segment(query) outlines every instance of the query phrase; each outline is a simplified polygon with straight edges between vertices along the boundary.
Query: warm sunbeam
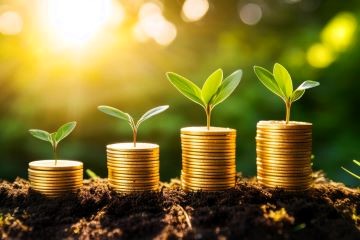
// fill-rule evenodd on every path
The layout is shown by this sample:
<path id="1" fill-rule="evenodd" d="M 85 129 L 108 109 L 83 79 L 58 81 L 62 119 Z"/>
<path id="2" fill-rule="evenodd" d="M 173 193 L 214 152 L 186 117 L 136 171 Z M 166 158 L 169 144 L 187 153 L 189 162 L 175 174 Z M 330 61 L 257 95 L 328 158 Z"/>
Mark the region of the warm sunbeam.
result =
<path id="1" fill-rule="evenodd" d="M 114 19 L 114 14 L 116 19 L 122 19 L 123 13 L 122 9 L 117 6 L 115 6 L 113 0 L 94 0 L 90 1 L 84 0 L 78 0 L 74 1 L 70 0 L 41 0 L 41 13 L 45 27 L 50 39 L 58 45 L 62 47 L 81 47 L 91 40 L 100 30 Z"/>

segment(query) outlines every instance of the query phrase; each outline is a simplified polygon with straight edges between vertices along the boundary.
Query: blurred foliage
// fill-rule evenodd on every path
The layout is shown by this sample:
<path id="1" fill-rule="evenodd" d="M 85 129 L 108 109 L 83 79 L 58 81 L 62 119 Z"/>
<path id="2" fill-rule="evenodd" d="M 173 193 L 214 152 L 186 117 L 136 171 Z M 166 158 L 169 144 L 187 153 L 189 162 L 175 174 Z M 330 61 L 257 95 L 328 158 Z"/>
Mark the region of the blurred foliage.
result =
<path id="1" fill-rule="evenodd" d="M 239 68 L 243 69 L 243 78 L 235 93 L 218 108 L 214 110 L 212 125 L 237 128 L 237 170 L 248 176 L 256 175 L 255 136 L 257 120 L 283 119 L 285 110 L 281 100 L 269 93 L 256 78 L 252 68 L 254 64 L 270 68 L 276 62 L 280 62 L 289 70 L 296 86 L 308 79 L 318 81 L 322 84 L 296 104 L 292 110 L 292 120 L 313 122 L 313 138 L 314 170 L 323 169 L 330 178 L 351 185 L 358 185 L 359 181 L 341 170 L 341 165 L 356 172 L 351 163 L 352 159 L 359 159 L 360 136 L 359 100 L 360 48 L 359 41 L 360 1 L 356 0 L 341 1 L 321 0 L 247 0 L 211 1 L 209 10 L 202 20 L 194 22 L 184 22 L 180 15 L 183 1 L 162 1 L 164 16 L 177 27 L 177 37 L 169 46 L 161 46 L 153 41 L 139 42 L 132 38 L 131 28 L 136 21 L 138 8 L 144 1 L 121 1 L 125 10 L 125 19 L 121 26 L 112 28 L 98 36 L 97 40 L 80 51 L 69 49 L 57 50 L 43 38 L 36 24 L 36 12 L 29 1 L 0 1 L 18 12 L 23 16 L 24 28 L 18 35 L 0 35 L 0 153 L 0 178 L 13 180 L 16 176 L 27 177 L 27 165 L 29 161 L 51 157 L 51 147 L 34 139 L 28 133 L 27 129 L 36 128 L 54 131 L 59 124 L 74 120 L 78 121 L 78 127 L 60 149 L 59 157 L 80 160 L 102 178 L 107 176 L 105 148 L 106 144 L 122 141 L 131 141 L 131 130 L 124 124 L 97 112 L 96 106 L 103 104 L 114 106 L 139 115 L 155 105 L 170 104 L 170 109 L 140 128 L 139 141 L 158 143 L 161 147 L 161 180 L 167 180 L 180 175 L 181 162 L 180 139 L 180 127 L 206 125 L 206 120 L 199 107 L 184 99 L 166 80 L 164 73 L 168 71 L 176 72 L 195 80 L 198 85 L 214 70 L 221 67 L 226 75 Z M 254 26 L 244 24 L 239 17 L 239 8 L 250 2 L 258 4 L 262 10 L 262 19 Z M 329 30 L 324 31 L 330 22 L 343 13 L 347 15 L 339 20 L 351 18 L 346 23 L 350 32 L 347 39 L 339 39 Z M 309 51 L 316 44 L 320 46 Z M 328 47 L 335 46 L 331 52 Z M 333 44 L 340 41 L 345 44 Z"/>

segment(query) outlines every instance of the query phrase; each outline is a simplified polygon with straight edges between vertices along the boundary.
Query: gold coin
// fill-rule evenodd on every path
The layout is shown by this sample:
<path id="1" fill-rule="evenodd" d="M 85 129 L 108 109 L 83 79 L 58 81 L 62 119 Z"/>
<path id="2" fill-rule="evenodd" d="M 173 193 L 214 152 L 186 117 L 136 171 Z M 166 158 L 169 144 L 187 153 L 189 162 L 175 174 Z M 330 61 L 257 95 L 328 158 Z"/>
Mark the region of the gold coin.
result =
<path id="1" fill-rule="evenodd" d="M 260 175 L 265 176 L 269 176 L 288 177 L 300 178 L 303 177 L 308 177 L 313 172 L 309 169 L 305 170 L 298 170 L 300 171 L 292 170 L 273 169 L 264 169 L 260 167 L 257 167 L 257 173 Z"/>
<path id="2" fill-rule="evenodd" d="M 211 172 L 204 170 L 205 171 L 199 170 L 186 171 L 187 169 L 184 171 L 180 171 L 183 173 L 189 176 L 207 177 L 211 178 L 212 177 L 214 178 L 226 176 L 229 177 L 235 177 L 236 175 L 236 173 L 235 168 L 232 170 L 231 170 L 220 172 Z"/>
<path id="3" fill-rule="evenodd" d="M 289 156 L 283 155 L 268 155 L 264 154 L 260 153 L 262 154 L 257 154 L 257 160 L 258 160 L 265 163 L 265 162 L 272 163 L 279 163 L 298 164 L 311 164 L 311 158 L 310 156 L 288 155 Z"/>
<path id="4" fill-rule="evenodd" d="M 183 179 L 181 179 L 182 185 L 186 185 L 187 187 L 196 188 L 200 188 L 203 190 L 213 190 L 222 189 L 231 188 L 235 186 L 235 179 L 233 183 L 218 184 L 200 183 L 191 183 Z"/>
<path id="5" fill-rule="evenodd" d="M 119 181 L 111 179 L 109 179 L 109 184 L 122 186 L 123 187 L 145 187 L 157 185 L 159 184 L 159 181 L 147 182 L 131 182 Z"/>
<path id="6" fill-rule="evenodd" d="M 55 182 L 70 182 L 79 181 L 83 181 L 83 178 L 78 177 L 74 178 L 47 178 L 39 177 L 29 176 L 29 179 L 34 181 L 38 181 Z"/>
<path id="7" fill-rule="evenodd" d="M 209 165 L 218 165 L 231 164 L 235 164 L 235 160 L 233 159 L 220 159 L 222 160 L 214 159 L 216 160 L 210 159 L 198 159 L 188 158 L 184 158 L 183 157 L 182 162 L 186 162 L 191 164 L 202 165 L 202 164 Z"/>
<path id="8" fill-rule="evenodd" d="M 229 167 L 235 167 L 235 163 L 233 162 L 227 162 L 209 163 L 202 162 L 190 161 L 184 161 L 183 159 L 182 165 L 185 166 L 193 167 L 191 166 L 198 167 L 205 167 L 203 168 L 209 167 L 214 168 Z"/>
<path id="9" fill-rule="evenodd" d="M 75 190 L 81 188 L 82 185 L 66 186 L 46 186 L 34 185 L 30 185 L 33 189 L 41 191 L 53 192 L 58 191 L 62 191 Z"/>
<path id="10" fill-rule="evenodd" d="M 159 158 L 158 157 L 154 158 L 123 158 L 119 157 L 107 156 L 107 160 L 111 160 L 117 162 L 150 162 L 159 161 Z"/>
<path id="11" fill-rule="evenodd" d="M 298 184 L 307 183 L 313 180 L 312 179 L 311 177 L 310 177 L 298 179 L 294 178 L 286 177 L 278 177 L 270 176 L 266 175 L 266 176 L 259 175 L 258 174 L 257 179 L 262 181 L 263 182 L 277 183 L 286 184 L 290 184 L 288 185 L 294 184 Z"/>
<path id="12" fill-rule="evenodd" d="M 223 138 L 218 139 L 218 137 L 213 139 L 212 138 L 208 138 L 198 137 L 198 138 L 191 136 L 192 137 L 182 136 L 181 138 L 181 142 L 184 142 L 196 144 L 212 144 L 216 145 L 231 144 L 235 144 L 236 140 L 236 138 L 235 137 Z"/>
<path id="13" fill-rule="evenodd" d="M 235 166 L 218 167 L 212 168 L 206 166 L 182 165 L 182 167 L 183 171 L 188 172 L 194 172 L 192 173 L 201 172 L 208 172 L 209 174 L 222 173 L 226 174 L 229 173 L 233 173 L 235 170 Z"/>
<path id="14" fill-rule="evenodd" d="M 159 172 L 159 168 L 126 168 L 112 167 L 108 167 L 108 171 L 110 172 L 117 173 L 123 173 L 131 175 L 131 174 L 135 175 L 144 174 L 156 174 Z"/>
<path id="15" fill-rule="evenodd" d="M 160 177 L 159 176 L 153 177 L 147 177 L 143 176 L 142 178 L 138 177 L 137 178 L 131 177 L 121 176 L 117 176 L 109 175 L 108 178 L 110 180 L 119 180 L 139 182 L 152 182 L 159 181 Z"/>
<path id="16" fill-rule="evenodd" d="M 41 182 L 31 181 L 30 179 L 30 185 L 33 187 L 43 187 L 55 189 L 58 188 L 71 188 L 75 187 L 82 186 L 83 183 L 81 182 L 62 183 L 55 183 Z"/>
<path id="17" fill-rule="evenodd" d="M 311 156 L 312 151 L 308 150 L 304 150 L 298 149 L 300 150 L 290 149 L 292 150 L 288 149 L 289 150 L 283 149 L 270 148 L 258 147 L 257 145 L 256 152 L 258 153 L 262 153 L 270 155 L 272 154 L 275 155 L 302 155 L 304 156 L 309 155 Z"/>
<path id="18" fill-rule="evenodd" d="M 202 178 L 191 176 L 189 176 L 185 174 L 183 174 L 182 177 L 186 182 L 195 183 L 200 183 L 217 184 L 225 184 L 235 182 L 235 177 L 217 178 Z"/>
<path id="19" fill-rule="evenodd" d="M 159 163 L 159 159 L 132 159 L 122 160 L 111 158 L 107 158 L 108 163 L 109 162 L 116 163 L 122 163 L 126 164 L 130 163 L 130 164 L 134 163 L 139 164 L 145 164 L 152 163 L 150 164 Z"/>
<path id="20" fill-rule="evenodd" d="M 273 128 L 278 129 L 276 128 L 284 129 L 282 128 L 291 129 L 295 129 L 308 128 L 312 127 L 312 123 L 305 122 L 291 121 L 290 120 L 287 124 L 285 121 L 269 120 L 265 121 L 260 121 L 257 123 L 257 127 Z"/>
<path id="21" fill-rule="evenodd" d="M 127 167 L 144 168 L 150 168 L 157 167 L 159 166 L 159 162 L 149 163 L 139 163 L 133 162 L 135 163 L 129 163 L 119 162 L 115 163 L 113 162 L 107 161 L 107 166 L 110 167 L 112 166 L 117 167 Z"/>
<path id="22" fill-rule="evenodd" d="M 263 162 L 258 161 L 256 162 L 257 166 L 264 168 L 264 169 L 273 168 L 285 170 L 296 170 L 311 169 L 311 165 L 309 163 L 299 164 L 297 163 L 295 164 L 283 162 L 282 164 L 280 161 L 280 164 L 276 162 L 275 163 Z"/>
<path id="23" fill-rule="evenodd" d="M 71 170 L 82 169 L 83 167 L 83 163 L 78 161 L 64 160 L 57 160 L 55 166 L 55 160 L 37 160 L 39 161 L 34 161 L 29 163 L 29 168 L 33 170 L 44 170 L 51 171 L 55 170 L 58 171 L 67 170 Z"/>
<path id="24" fill-rule="evenodd" d="M 137 152 L 150 152 L 154 150 L 155 149 L 159 149 L 159 145 L 150 143 L 136 143 L 136 147 L 135 148 L 133 143 L 128 143 L 128 142 L 126 143 L 120 143 L 110 144 L 106 146 L 108 150 L 116 151 Z"/>
<path id="25" fill-rule="evenodd" d="M 201 159 L 218 160 L 222 160 L 229 159 L 227 160 L 234 159 L 234 161 L 236 157 L 235 154 L 216 154 L 212 153 L 206 154 L 196 154 L 184 153 L 183 151 L 182 156 L 182 158 L 193 159 Z"/>
<path id="26" fill-rule="evenodd" d="M 312 183 L 308 184 L 293 186 L 287 186 L 279 184 L 265 183 L 259 183 L 262 185 L 266 187 L 273 188 L 282 188 L 288 191 L 303 191 L 308 189 L 312 187 Z"/>
<path id="27" fill-rule="evenodd" d="M 158 184 L 151 185 L 147 186 L 121 186 L 114 184 L 109 183 L 109 186 L 114 189 L 117 190 L 134 191 L 138 190 L 145 191 L 157 190 L 159 186 L 158 185 Z"/>
<path id="28" fill-rule="evenodd" d="M 194 135 L 201 135 L 199 136 L 206 135 L 221 135 L 236 134 L 236 129 L 217 127 L 209 127 L 211 128 L 203 127 L 186 127 L 181 129 L 181 134 Z"/>
<path id="29" fill-rule="evenodd" d="M 83 175 L 82 172 L 78 174 L 66 175 L 47 175 L 34 173 L 28 172 L 28 176 L 31 177 L 44 178 L 53 179 L 57 179 L 80 178 L 82 179 Z"/>
<path id="30" fill-rule="evenodd" d="M 82 169 L 76 170 L 71 170 L 67 171 L 67 170 L 62 171 L 46 170 L 35 170 L 28 168 L 28 173 L 33 174 L 45 176 L 64 176 L 78 175 L 83 174 L 83 170 Z"/>
<path id="31" fill-rule="evenodd" d="M 216 169 L 220 169 L 218 168 L 225 169 L 235 169 L 235 164 L 221 165 L 214 165 L 196 164 L 192 164 L 187 162 L 183 162 L 182 165 L 183 168 L 187 168 L 189 169 L 194 168 L 194 170 L 198 169 L 202 169 L 204 170 L 209 169 L 207 170 Z"/>
<path id="32" fill-rule="evenodd" d="M 203 153 L 208 154 L 214 153 L 215 154 L 235 154 L 235 148 L 233 149 L 215 149 L 210 147 L 206 148 L 197 148 L 193 146 L 189 147 L 185 146 L 182 146 L 182 152 L 192 153 L 196 153 L 203 154 Z"/>
<path id="33" fill-rule="evenodd" d="M 302 130 L 294 130 L 286 129 L 282 130 L 274 129 L 260 129 L 258 128 L 256 132 L 258 134 L 264 135 L 272 137 L 273 136 L 294 137 L 299 137 L 299 138 L 303 137 L 307 138 L 312 136 L 312 129 Z"/>
<path id="34" fill-rule="evenodd" d="M 159 156 L 159 152 L 158 150 L 149 152 L 127 152 L 115 151 L 107 150 L 106 152 L 108 156 L 110 155 L 115 156 L 127 158 L 139 158 L 150 157 L 154 157 Z"/>
<path id="35" fill-rule="evenodd" d="M 261 143 L 257 142 L 256 145 L 257 148 L 261 149 L 265 149 L 274 150 L 274 149 L 278 150 L 282 150 L 293 151 L 293 150 L 298 151 L 300 150 L 305 151 L 311 151 L 312 149 L 312 145 L 310 144 L 289 144 L 271 143 Z"/>
<path id="36" fill-rule="evenodd" d="M 287 142 L 312 142 L 312 136 L 310 135 L 298 135 L 282 134 L 284 135 L 275 134 L 267 133 L 269 134 L 257 133 L 255 139 L 259 141 L 268 141 Z"/>

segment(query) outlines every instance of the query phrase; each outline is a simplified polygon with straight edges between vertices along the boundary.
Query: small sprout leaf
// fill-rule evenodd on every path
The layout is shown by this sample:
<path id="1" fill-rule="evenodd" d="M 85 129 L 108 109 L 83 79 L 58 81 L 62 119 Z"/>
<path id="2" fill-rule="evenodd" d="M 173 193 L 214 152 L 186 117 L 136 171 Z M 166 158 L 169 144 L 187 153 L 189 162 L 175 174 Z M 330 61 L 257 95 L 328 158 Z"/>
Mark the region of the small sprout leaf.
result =
<path id="1" fill-rule="evenodd" d="M 30 134 L 39 139 L 45 141 L 50 142 L 52 146 L 54 155 L 55 162 L 55 166 L 57 163 L 57 147 L 59 142 L 65 138 L 73 131 L 76 126 L 76 122 L 74 121 L 65 124 L 58 128 L 59 129 L 55 132 L 51 133 L 41 130 L 35 129 L 31 129 L 29 130 Z"/>
<path id="2" fill-rule="evenodd" d="M 272 73 L 264 68 L 258 66 L 254 66 L 254 71 L 258 78 L 261 82 L 267 88 L 272 92 L 280 97 L 281 97 L 284 101 L 286 97 L 285 95 L 279 87 L 276 82 Z"/>
<path id="3" fill-rule="evenodd" d="M 91 179 L 95 180 L 99 178 L 99 177 L 95 172 L 90 169 L 86 169 L 86 173 Z"/>
<path id="4" fill-rule="evenodd" d="M 353 160 L 353 161 L 356 165 L 360 166 L 360 162 L 356 160 Z"/>
<path id="5" fill-rule="evenodd" d="M 308 81 L 304 81 L 297 89 L 298 90 L 304 90 L 308 89 L 313 88 L 320 85 L 320 83 L 315 81 L 307 80 Z"/>
<path id="6" fill-rule="evenodd" d="M 301 98 L 305 92 L 305 90 L 300 90 L 298 89 L 294 91 L 291 98 L 291 101 L 294 102 Z"/>
<path id="7" fill-rule="evenodd" d="M 120 110 L 113 107 L 107 106 L 101 105 L 103 106 L 98 106 L 98 109 L 102 112 L 111 116 L 127 121 L 131 128 L 133 133 L 133 139 L 134 147 L 136 147 L 137 135 L 139 125 L 146 120 L 166 110 L 170 106 L 166 105 L 157 107 L 151 109 L 144 114 L 142 116 L 137 122 L 136 125 L 134 119 L 127 113 L 123 112 Z"/>
<path id="8" fill-rule="evenodd" d="M 222 69 L 217 69 L 219 70 L 214 71 L 207 79 L 203 85 L 201 92 L 202 96 L 202 98 L 205 104 L 209 104 L 209 103 L 214 95 L 215 95 L 222 82 L 223 78 L 223 73 Z"/>
<path id="9" fill-rule="evenodd" d="M 285 95 L 287 99 L 291 97 L 292 95 L 293 90 L 292 81 L 291 77 L 289 73 L 281 64 L 277 63 L 274 65 L 273 74 L 275 79 L 279 87 Z"/>
<path id="10" fill-rule="evenodd" d="M 201 89 L 196 85 L 189 80 L 182 76 L 172 72 L 167 72 L 166 75 L 171 84 L 181 93 L 186 97 L 198 104 L 204 107 L 205 104 L 202 100 L 202 96 Z"/>
<path id="11" fill-rule="evenodd" d="M 242 70 L 238 70 L 234 72 L 226 78 L 224 80 L 218 90 L 216 95 L 212 98 L 211 104 L 213 107 L 217 105 L 222 102 L 229 97 L 236 88 L 240 82 L 242 75 Z"/>
<path id="12" fill-rule="evenodd" d="M 343 167 L 340 167 L 349 174 L 356 178 L 360 179 L 360 176 Z"/>
<path id="13" fill-rule="evenodd" d="M 58 129 L 55 135 L 55 139 L 56 143 L 58 143 L 66 137 L 74 130 L 76 126 L 76 122 L 74 121 L 72 122 L 70 122 L 63 125 Z"/>
<path id="14" fill-rule="evenodd" d="M 98 110 L 99 110 L 104 113 L 117 118 L 124 120 L 129 122 L 129 123 L 133 121 L 132 117 L 129 114 L 122 111 L 113 107 L 107 106 L 101 105 L 103 106 L 98 106 Z"/>
<path id="15" fill-rule="evenodd" d="M 137 122 L 136 127 L 138 128 L 141 123 L 150 118 L 168 109 L 170 107 L 167 105 L 163 105 L 165 106 L 154 107 L 156 108 L 151 109 L 141 116 L 141 117 Z"/>
<path id="16" fill-rule="evenodd" d="M 240 69 L 232 74 L 223 81 L 223 73 L 222 69 L 216 69 L 207 79 L 204 83 L 202 89 L 201 89 L 196 85 L 189 80 L 175 73 L 169 72 L 166 75 L 168 79 L 171 83 L 177 89 L 184 95 L 188 98 L 202 106 L 205 110 L 207 123 L 207 129 L 210 129 L 211 112 L 215 106 L 224 101 L 235 89 L 239 83 L 242 75 L 242 71 Z"/>
<path id="17" fill-rule="evenodd" d="M 300 99 L 303 95 L 306 89 L 312 88 L 320 85 L 319 83 L 314 81 L 308 80 L 304 82 L 294 91 L 291 77 L 288 71 L 279 63 L 275 63 L 273 70 L 273 74 L 269 71 L 263 68 L 258 66 L 254 66 L 254 71 L 258 78 L 269 90 L 277 95 L 282 98 L 285 103 L 286 109 L 286 125 L 290 120 L 290 112 L 292 103 Z"/>
<path id="18" fill-rule="evenodd" d="M 36 129 L 30 129 L 29 131 L 32 136 L 34 136 L 34 137 L 44 141 L 51 142 L 52 140 L 50 135 L 51 134 L 47 132 L 42 130 Z"/>

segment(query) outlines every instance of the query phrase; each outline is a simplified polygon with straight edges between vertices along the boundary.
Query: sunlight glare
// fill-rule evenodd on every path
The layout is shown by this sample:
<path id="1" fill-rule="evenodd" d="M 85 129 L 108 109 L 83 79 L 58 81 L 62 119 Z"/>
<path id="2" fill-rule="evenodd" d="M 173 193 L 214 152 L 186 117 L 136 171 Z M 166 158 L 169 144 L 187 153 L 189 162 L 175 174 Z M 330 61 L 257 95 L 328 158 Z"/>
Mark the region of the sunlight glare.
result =
<path id="1" fill-rule="evenodd" d="M 14 11 L 6 11 L 0 15 L 0 33 L 7 35 L 14 35 L 19 33 L 22 31 L 23 23 L 21 16 L 16 12 Z"/>
<path id="2" fill-rule="evenodd" d="M 80 47 L 86 43 L 92 38 L 107 24 L 114 20 L 121 21 L 123 17 L 123 10 L 118 6 L 115 8 L 112 0 L 93 0 L 89 1 L 85 0 L 43 0 L 43 21 L 46 25 L 47 30 L 50 34 L 54 41 L 63 46 L 68 47 Z M 114 17 L 114 9 L 120 9 L 119 11 L 116 11 L 119 15 Z"/>

